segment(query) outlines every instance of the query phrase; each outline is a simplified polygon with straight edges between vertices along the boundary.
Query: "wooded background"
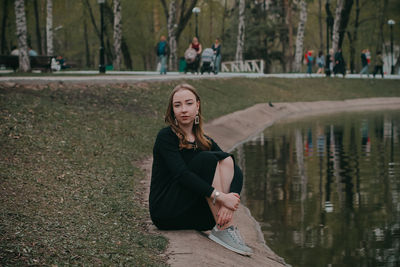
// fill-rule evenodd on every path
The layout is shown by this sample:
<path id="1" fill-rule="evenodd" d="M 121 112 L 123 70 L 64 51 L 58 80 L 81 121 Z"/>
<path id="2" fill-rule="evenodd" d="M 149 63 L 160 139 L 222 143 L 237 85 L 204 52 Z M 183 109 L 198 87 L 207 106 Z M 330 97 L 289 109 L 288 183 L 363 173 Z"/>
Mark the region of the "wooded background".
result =
<path id="1" fill-rule="evenodd" d="M 171 30 L 175 31 L 177 47 L 176 58 L 181 58 L 195 33 L 195 17 L 191 11 L 194 6 L 200 7 L 201 11 L 198 16 L 199 37 L 204 49 L 211 46 L 216 37 L 220 37 L 222 41 L 222 53 L 223 61 L 234 60 L 237 50 L 239 12 L 240 2 L 244 3 L 244 19 L 245 25 L 243 59 L 264 59 L 266 63 L 266 72 L 289 72 L 298 71 L 295 62 L 296 45 L 300 49 L 302 56 L 306 50 L 323 51 L 326 55 L 326 5 L 328 1 L 334 18 L 338 5 L 343 4 L 339 34 L 339 44 L 342 48 L 348 68 L 357 73 L 361 67 L 360 53 L 363 48 L 370 49 L 373 62 L 377 51 L 390 52 L 390 29 L 386 21 L 393 18 L 396 22 L 393 28 L 394 44 L 399 46 L 400 26 L 400 1 L 394 0 L 220 0 L 120 0 L 122 15 L 122 38 L 121 42 L 122 70 L 155 70 L 157 61 L 155 51 L 155 47 L 161 35 L 171 38 Z M 97 69 L 99 62 L 99 46 L 100 12 L 97 0 L 53 0 L 53 21 L 54 55 L 61 55 L 80 69 Z M 25 7 L 28 44 L 41 55 L 46 55 L 46 0 L 25 0 Z M 0 0 L 1 54 L 6 55 L 10 53 L 12 46 L 17 46 L 16 24 L 14 0 Z M 106 0 L 104 12 L 105 32 L 105 46 L 106 64 L 112 64 L 115 54 L 113 46 L 114 19 L 113 0 Z M 304 41 L 301 47 L 296 42 L 301 20 L 301 12 L 307 12 L 304 30 Z M 177 68 L 178 63 L 176 60 L 171 68 Z M 168 18 L 170 22 L 170 31 L 168 31 Z M 171 4 L 175 5 L 172 11 Z"/>

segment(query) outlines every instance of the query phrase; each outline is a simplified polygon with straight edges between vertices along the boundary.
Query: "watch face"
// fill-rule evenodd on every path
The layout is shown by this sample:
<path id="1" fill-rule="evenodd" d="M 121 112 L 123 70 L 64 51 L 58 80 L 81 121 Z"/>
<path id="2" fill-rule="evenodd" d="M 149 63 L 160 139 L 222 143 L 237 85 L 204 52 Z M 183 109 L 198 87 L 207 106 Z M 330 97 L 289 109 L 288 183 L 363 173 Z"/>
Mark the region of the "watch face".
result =
<path id="1" fill-rule="evenodd" d="M 216 196 L 217 198 L 220 194 L 221 193 L 217 191 L 215 194 L 216 194 Z"/>

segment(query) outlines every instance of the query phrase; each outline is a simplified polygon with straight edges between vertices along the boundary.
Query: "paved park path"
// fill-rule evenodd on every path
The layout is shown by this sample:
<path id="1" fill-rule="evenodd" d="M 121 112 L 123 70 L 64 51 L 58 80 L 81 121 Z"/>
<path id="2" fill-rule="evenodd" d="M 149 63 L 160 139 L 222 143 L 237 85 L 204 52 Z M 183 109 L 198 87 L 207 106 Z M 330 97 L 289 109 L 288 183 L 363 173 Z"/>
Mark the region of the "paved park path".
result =
<path id="1" fill-rule="evenodd" d="M 145 82 L 171 80 L 194 79 L 209 79 L 232 78 L 238 77 L 247 78 L 310 78 L 310 76 L 304 73 L 288 74 L 270 74 L 248 73 L 219 73 L 218 75 L 210 74 L 199 75 L 195 74 L 184 74 L 176 72 L 170 72 L 165 75 L 161 75 L 156 72 L 136 71 L 110 71 L 105 73 L 107 74 L 98 75 L 98 71 L 69 71 L 55 72 L 51 75 L 46 76 L 42 74 L 39 76 L 13 76 L 15 75 L 6 76 L 10 71 L 0 71 L 3 76 L 0 76 L 0 82 L 37 83 L 62 82 L 69 82 L 74 83 L 87 82 L 103 84 L 106 83 L 126 83 Z M 347 74 L 345 79 L 373 79 L 372 75 L 368 78 L 365 74 L 361 77 L 359 74 Z M 400 75 L 387 75 L 384 79 L 393 79 L 400 80 Z M 325 77 L 325 75 L 319 74 L 312 74 L 311 78 L 320 78 Z M 381 79 L 381 76 L 376 75 L 376 79 Z"/>

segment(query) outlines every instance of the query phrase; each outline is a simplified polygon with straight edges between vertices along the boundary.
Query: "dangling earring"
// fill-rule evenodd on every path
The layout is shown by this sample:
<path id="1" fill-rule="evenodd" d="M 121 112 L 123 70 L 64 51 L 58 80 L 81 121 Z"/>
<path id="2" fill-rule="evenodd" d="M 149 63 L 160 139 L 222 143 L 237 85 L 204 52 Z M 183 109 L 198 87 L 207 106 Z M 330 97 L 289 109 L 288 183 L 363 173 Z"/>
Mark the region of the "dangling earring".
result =
<path id="1" fill-rule="evenodd" d="M 178 126 L 178 122 L 176 118 L 175 119 L 175 125 Z"/>
<path id="2" fill-rule="evenodd" d="M 194 124 L 197 125 L 199 124 L 199 115 L 196 115 L 195 117 Z"/>

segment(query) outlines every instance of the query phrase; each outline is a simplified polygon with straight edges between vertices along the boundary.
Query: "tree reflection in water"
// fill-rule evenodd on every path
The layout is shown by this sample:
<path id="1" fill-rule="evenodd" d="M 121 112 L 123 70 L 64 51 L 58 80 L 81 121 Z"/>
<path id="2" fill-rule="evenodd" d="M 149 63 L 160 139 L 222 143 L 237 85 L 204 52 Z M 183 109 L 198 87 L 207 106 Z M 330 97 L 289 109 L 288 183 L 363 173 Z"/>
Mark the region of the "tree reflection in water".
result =
<path id="1" fill-rule="evenodd" d="M 347 113 L 326 117 L 314 117 L 300 121 L 281 123 L 267 129 L 259 136 L 239 147 L 233 152 L 242 168 L 245 176 L 245 185 L 242 199 L 259 223 L 264 233 L 267 244 L 290 264 L 297 266 L 400 266 L 400 111 L 368 113 Z"/>

